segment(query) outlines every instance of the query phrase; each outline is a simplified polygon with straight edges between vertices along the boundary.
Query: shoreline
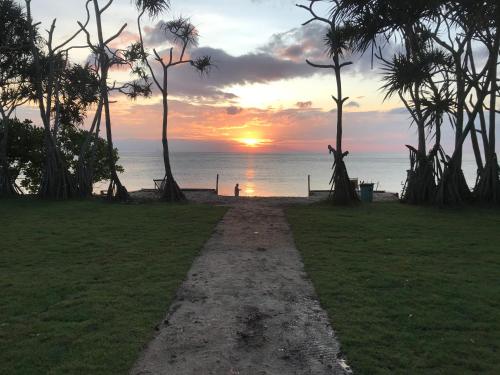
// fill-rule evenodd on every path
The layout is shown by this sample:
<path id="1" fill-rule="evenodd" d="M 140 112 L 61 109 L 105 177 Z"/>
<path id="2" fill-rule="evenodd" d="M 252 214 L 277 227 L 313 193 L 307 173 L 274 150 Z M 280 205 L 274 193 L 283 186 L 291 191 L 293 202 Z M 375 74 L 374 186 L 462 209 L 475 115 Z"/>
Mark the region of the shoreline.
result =
<path id="1" fill-rule="evenodd" d="M 195 191 L 183 190 L 189 202 L 197 203 L 221 205 L 232 205 L 251 202 L 272 205 L 276 205 L 311 204 L 327 200 L 328 196 L 328 192 L 316 193 L 310 197 L 290 196 L 276 196 L 272 197 L 244 196 L 236 197 L 232 196 L 218 195 L 213 191 L 209 190 L 204 191 L 202 190 Z M 158 192 L 150 189 L 140 189 L 142 190 L 130 192 L 130 196 L 135 200 L 140 201 L 156 201 L 160 198 Z M 374 203 L 385 202 L 395 202 L 399 200 L 397 193 L 381 192 L 374 192 Z"/>

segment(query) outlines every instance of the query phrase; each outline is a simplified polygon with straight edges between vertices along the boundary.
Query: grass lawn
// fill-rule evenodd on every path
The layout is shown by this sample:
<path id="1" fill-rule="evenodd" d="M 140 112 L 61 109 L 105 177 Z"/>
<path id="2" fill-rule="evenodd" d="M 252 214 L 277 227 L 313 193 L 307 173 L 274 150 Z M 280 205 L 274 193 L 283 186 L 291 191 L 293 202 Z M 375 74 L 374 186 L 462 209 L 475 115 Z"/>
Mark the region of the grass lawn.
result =
<path id="1" fill-rule="evenodd" d="M 334 208 L 325 204 L 306 207 L 294 207 L 287 211 L 297 245 L 302 252 L 306 268 L 338 334 L 348 361 L 356 374 L 365 375 L 388 374 L 487 374 L 500 375 L 500 211 L 481 209 L 442 210 L 408 206 L 396 203 L 381 203 L 351 208 Z"/>
<path id="2" fill-rule="evenodd" d="M 161 321 L 176 290 L 185 276 L 193 260 L 226 209 L 196 205 L 123 205 L 98 202 L 43 202 L 23 199 L 0 202 L 0 374 L 126 374 L 136 359 L 142 347 L 151 337 L 155 324 Z"/>

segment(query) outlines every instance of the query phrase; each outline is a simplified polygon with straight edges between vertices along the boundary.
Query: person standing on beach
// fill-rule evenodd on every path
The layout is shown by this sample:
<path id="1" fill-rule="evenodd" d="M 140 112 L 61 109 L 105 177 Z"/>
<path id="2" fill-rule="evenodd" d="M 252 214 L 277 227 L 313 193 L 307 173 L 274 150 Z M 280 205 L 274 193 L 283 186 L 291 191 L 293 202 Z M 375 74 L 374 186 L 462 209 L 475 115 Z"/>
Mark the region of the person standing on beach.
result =
<path id="1" fill-rule="evenodd" d="M 239 185 L 238 183 L 237 183 L 234 189 L 234 193 L 235 197 L 239 197 L 240 195 L 241 188 L 240 190 Z"/>

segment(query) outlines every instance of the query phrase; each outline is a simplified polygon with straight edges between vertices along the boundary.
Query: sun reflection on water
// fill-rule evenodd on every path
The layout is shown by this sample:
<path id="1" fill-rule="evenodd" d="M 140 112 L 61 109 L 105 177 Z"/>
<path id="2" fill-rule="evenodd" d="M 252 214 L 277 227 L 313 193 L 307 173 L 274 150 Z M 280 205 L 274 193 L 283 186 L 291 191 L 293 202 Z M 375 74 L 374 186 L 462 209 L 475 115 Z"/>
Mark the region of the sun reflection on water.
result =
<path id="1" fill-rule="evenodd" d="M 244 190 L 245 195 L 251 196 L 255 196 L 256 194 L 256 185 L 252 182 L 246 182 L 244 185 L 243 192 Z"/>

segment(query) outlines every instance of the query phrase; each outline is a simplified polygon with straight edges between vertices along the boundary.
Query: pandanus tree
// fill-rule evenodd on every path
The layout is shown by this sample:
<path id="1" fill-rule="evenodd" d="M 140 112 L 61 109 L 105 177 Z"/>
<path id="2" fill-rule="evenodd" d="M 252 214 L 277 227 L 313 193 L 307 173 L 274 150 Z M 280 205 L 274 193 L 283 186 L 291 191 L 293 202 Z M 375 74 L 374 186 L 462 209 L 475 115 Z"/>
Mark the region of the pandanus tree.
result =
<path id="1" fill-rule="evenodd" d="M 31 0 L 26 0 L 26 4 L 29 27 L 29 36 L 32 59 L 31 79 L 34 90 L 33 97 L 38 106 L 44 129 L 46 157 L 44 172 L 39 191 L 40 198 L 59 199 L 71 198 L 77 195 L 77 186 L 62 155 L 57 142 L 57 134 L 60 128 L 60 112 L 61 106 L 62 78 L 69 62 L 68 55 L 70 50 L 75 47 L 70 45 L 81 32 L 80 29 L 58 45 L 54 44 L 54 35 L 56 27 L 56 20 L 54 19 L 49 30 L 47 39 L 38 38 L 37 30 L 40 23 L 34 23 L 31 11 Z M 87 17 L 85 25 L 89 23 L 91 17 Z"/>
<path id="2" fill-rule="evenodd" d="M 435 203 L 442 205 L 461 203 L 471 198 L 470 191 L 462 171 L 462 151 L 464 143 L 470 133 L 479 172 L 483 170 L 479 149 L 478 133 L 482 136 L 486 151 L 488 147 L 486 125 L 482 123 L 480 133 L 474 128 L 475 120 L 482 113 L 485 99 L 491 91 L 490 82 L 495 81 L 493 70 L 498 60 L 498 49 L 495 54 L 495 17 L 498 21 L 498 6 L 495 1 L 485 1 L 478 7 L 476 2 L 427 0 L 422 1 L 381 0 L 368 1 L 358 0 L 333 1 L 332 16 L 341 22 L 351 22 L 358 32 L 355 40 L 358 51 L 364 52 L 379 45 L 393 42 L 404 51 L 392 57 L 386 66 L 389 79 L 396 78 L 398 70 L 404 74 L 394 84 L 404 86 L 405 78 L 414 78 L 404 94 L 411 98 L 406 105 L 418 130 L 419 147 L 410 151 L 412 166 L 408 177 L 406 195 L 407 201 L 415 203 Z M 433 106 L 429 106 L 434 99 L 435 108 L 446 106 L 446 113 L 455 131 L 455 146 L 451 157 L 445 155 L 440 159 L 444 170 L 436 176 L 437 188 L 433 188 L 434 181 L 430 177 L 430 158 L 425 149 L 425 129 L 429 129 L 429 112 Z M 427 74 L 419 79 L 421 71 L 418 66 L 427 59 L 429 50 L 434 52 L 434 58 L 438 52 L 445 53 L 451 64 L 441 65 L 435 61 L 429 61 L 432 75 Z M 476 57 L 472 47 L 481 43 L 485 44 L 489 52 L 488 63 L 473 73 Z M 441 127 L 434 127 L 435 138 L 439 139 Z M 389 90 L 393 84 L 384 87 Z M 436 146 L 430 152 L 436 151 Z"/>
<path id="3" fill-rule="evenodd" d="M 302 5 L 297 5 L 301 8 L 308 10 L 312 16 L 311 20 L 307 21 L 304 25 L 314 21 L 319 21 L 327 24 L 327 32 L 324 38 L 327 54 L 333 63 L 326 64 L 313 62 L 306 60 L 307 64 L 313 67 L 323 69 L 332 69 L 335 75 L 337 94 L 331 96 L 336 104 L 337 113 L 336 144 L 335 148 L 330 145 L 328 146 L 329 152 L 334 156 L 333 173 L 331 180 L 331 187 L 330 198 L 333 203 L 337 205 L 344 205 L 351 204 L 359 200 L 354 186 L 351 182 L 349 177 L 344 159 L 349 153 L 343 150 L 342 139 L 343 141 L 343 108 L 344 104 L 349 98 L 343 96 L 342 77 L 341 73 L 342 69 L 352 64 L 350 61 L 343 61 L 345 55 L 350 49 L 350 45 L 353 33 L 353 30 L 350 24 L 336 25 L 334 21 L 323 17 L 319 17 L 314 7 L 318 1 L 311 0 L 308 6 Z"/>
<path id="4" fill-rule="evenodd" d="M 105 125 L 108 150 L 108 158 L 110 175 L 107 196 L 109 200 L 126 201 L 130 199 L 129 193 L 120 180 L 116 166 L 116 159 L 112 157 L 115 151 L 113 142 L 110 100 L 110 93 L 114 91 L 124 94 L 134 99 L 140 96 L 148 96 L 150 92 L 150 84 L 148 78 L 140 65 L 142 60 L 141 46 L 135 42 L 125 49 L 117 49 L 109 46 L 123 33 L 128 24 L 123 24 L 118 31 L 107 39 L 104 35 L 103 24 L 105 13 L 109 9 L 115 0 L 108 1 L 103 7 L 98 0 L 87 0 L 86 4 L 87 14 L 90 18 L 89 4 L 93 4 L 93 12 L 97 33 L 97 43 L 92 42 L 91 35 L 86 24 L 79 23 L 81 29 L 87 37 L 87 43 L 95 58 L 95 64 L 98 69 L 100 99 L 93 125 L 96 130 L 100 121 L 101 111 L 104 112 Z M 131 82 L 127 82 L 122 84 L 110 83 L 110 69 L 115 66 L 128 67 L 138 78 Z M 82 178 L 88 181 L 89 177 L 82 171 Z"/>
<path id="5" fill-rule="evenodd" d="M 26 103 L 30 97 L 31 88 L 29 82 L 29 67 L 31 63 L 31 53 L 29 38 L 29 26 L 28 21 L 21 7 L 12 0 L 0 0 L 0 118 L 2 125 L 0 129 L 0 197 L 16 195 L 20 191 L 9 169 L 9 160 L 7 150 L 9 139 L 10 120 L 18 107 Z"/>
<path id="6" fill-rule="evenodd" d="M 462 170 L 463 146 L 469 132 L 479 172 L 482 168 L 482 163 L 477 134 L 474 124 L 485 94 L 478 92 L 475 103 L 471 103 L 470 97 L 477 86 L 479 77 L 484 74 L 484 70 L 474 78 L 471 74 L 470 64 L 475 65 L 475 55 L 472 51 L 471 44 L 476 32 L 476 21 L 481 17 L 478 12 L 478 7 L 468 5 L 464 2 L 448 2 L 435 4 L 433 8 L 433 16 L 421 21 L 433 42 L 435 48 L 439 48 L 449 56 L 450 63 L 446 70 L 445 84 L 453 87 L 452 105 L 450 107 L 450 120 L 455 132 L 454 150 L 451 156 L 444 159 L 444 170 L 438 185 L 435 202 L 440 205 L 448 205 L 459 204 L 471 200 L 472 196 L 468 185 Z"/>
<path id="7" fill-rule="evenodd" d="M 30 121 L 26 120 L 22 122 L 14 118 L 9 122 L 10 134 L 8 145 L 8 151 L 11 175 L 19 180 L 19 185 L 25 192 L 35 193 L 38 191 L 43 175 L 45 154 L 44 145 L 44 131 L 43 127 L 36 126 Z M 89 133 L 88 131 L 76 126 L 67 126 L 61 123 L 61 128 L 58 134 L 57 139 L 61 153 L 72 174 L 76 173 L 77 165 L 82 146 Z M 99 138 L 96 143 L 95 148 L 93 175 L 94 183 L 107 180 L 109 173 L 107 158 L 107 147 L 105 139 Z M 116 161 L 118 159 L 117 151 L 114 156 Z M 87 155 L 88 159 L 92 155 Z M 121 170 L 120 166 L 117 167 Z"/>
<path id="8" fill-rule="evenodd" d="M 497 99 L 500 93 L 498 65 L 499 64 L 500 42 L 500 35 L 499 31 L 500 23 L 500 6 L 497 1 L 486 1 L 484 8 L 472 6 L 476 16 L 473 20 L 465 20 L 469 22 L 473 22 L 476 27 L 475 40 L 480 43 L 486 48 L 489 57 L 485 65 L 487 68 L 486 78 L 481 81 L 481 75 L 474 86 L 477 91 L 476 96 L 480 97 L 484 96 L 486 103 L 479 108 L 479 113 L 484 152 L 485 162 L 484 167 L 480 169 L 479 178 L 474 192 L 478 200 L 482 202 L 500 204 L 500 170 L 496 150 L 496 118 L 500 111 L 497 106 Z M 473 60 L 471 60 L 471 70 L 474 77 L 477 74 Z M 489 127 L 486 126 L 486 122 L 489 122 Z M 471 49 L 471 43 L 467 46 Z M 468 57 L 471 59 L 471 52 Z"/>
<path id="9" fill-rule="evenodd" d="M 203 56 L 196 58 L 189 56 L 189 49 L 198 45 L 198 31 L 189 19 L 181 17 L 160 24 L 165 43 L 169 45 L 164 52 L 153 49 L 153 58 L 159 66 L 158 70 L 154 69 L 146 51 L 141 24 L 142 18 L 146 13 L 151 17 L 157 16 L 164 10 L 168 8 L 169 2 L 164 0 L 136 0 L 136 5 L 139 11 L 138 26 L 144 61 L 148 68 L 155 85 L 161 94 L 163 111 L 162 122 L 162 139 L 165 173 L 161 188 L 161 199 L 169 202 L 182 201 L 186 199 L 184 194 L 175 180 L 171 165 L 168 135 L 169 113 L 168 95 L 169 95 L 168 79 L 171 69 L 185 65 L 189 65 L 202 75 L 208 73 L 212 65 L 211 56 Z"/>
<path id="10" fill-rule="evenodd" d="M 426 112 L 425 99 L 429 92 L 429 88 L 435 86 L 435 76 L 439 70 L 436 64 L 436 59 L 442 57 L 430 47 L 429 39 L 423 31 L 420 24 L 421 18 L 433 12 L 426 8 L 424 2 L 403 1 L 395 0 L 366 2 L 354 0 L 344 0 L 334 10 L 335 17 L 351 22 L 356 30 L 354 41 L 355 49 L 362 54 L 370 50 L 378 49 L 378 53 L 373 54 L 382 62 L 384 77 L 384 81 L 382 89 L 386 91 L 386 99 L 396 93 L 410 114 L 412 121 L 417 131 L 418 143 L 416 147 L 407 144 L 410 154 L 410 167 L 402 197 L 403 201 L 416 204 L 432 203 L 435 196 L 437 185 L 434 167 L 439 164 L 435 162 L 436 147 L 427 153 L 426 131 L 429 127 L 428 116 Z M 381 46 L 395 39 L 402 49 L 390 57 L 385 57 Z"/>
<path id="11" fill-rule="evenodd" d="M 85 65 L 73 65 L 66 69 L 62 78 L 62 90 L 57 113 L 61 127 L 60 131 L 69 131 L 74 133 L 77 127 L 83 126 L 84 121 L 91 109 L 96 107 L 95 113 L 89 131 L 82 134 L 86 135 L 83 142 L 77 145 L 79 149 L 78 157 L 76 168 L 72 168 L 76 174 L 76 181 L 79 196 L 83 198 L 92 196 L 93 191 L 94 171 L 97 144 L 100 142 L 99 136 L 102 108 L 102 100 L 99 95 L 99 85 L 100 81 L 95 66 L 87 62 Z"/>
<path id="12" fill-rule="evenodd" d="M 448 64 L 447 55 L 429 48 L 426 41 L 420 35 L 418 53 L 403 52 L 395 54 L 390 61 L 385 59 L 380 52 L 377 56 L 383 63 L 383 84 L 382 89 L 386 92 L 385 99 L 397 94 L 410 114 L 413 123 L 417 125 L 418 139 L 418 148 L 409 145 L 411 164 L 402 198 L 406 202 L 417 204 L 428 204 L 434 202 L 437 186 L 442 176 L 442 160 L 446 157 L 441 146 L 441 127 L 445 113 L 449 113 L 451 104 L 451 93 L 445 83 L 439 88 L 438 84 L 442 79 L 441 74 Z M 427 152 L 427 135 L 434 133 L 435 142 L 433 147 Z"/>

